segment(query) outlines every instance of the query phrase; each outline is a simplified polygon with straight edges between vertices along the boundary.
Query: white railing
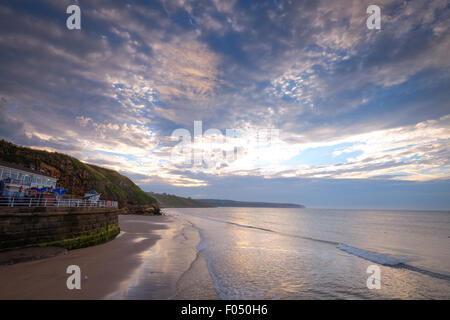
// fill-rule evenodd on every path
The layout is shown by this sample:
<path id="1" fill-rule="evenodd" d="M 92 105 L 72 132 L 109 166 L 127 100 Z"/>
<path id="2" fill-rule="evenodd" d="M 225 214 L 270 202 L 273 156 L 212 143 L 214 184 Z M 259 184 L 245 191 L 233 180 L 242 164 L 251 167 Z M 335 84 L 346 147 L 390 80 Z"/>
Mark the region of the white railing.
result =
<path id="1" fill-rule="evenodd" d="M 118 207 L 118 202 L 105 200 L 94 201 L 79 199 L 68 199 L 46 198 L 45 197 L 41 198 L 15 197 L 0 197 L 0 207 Z"/>

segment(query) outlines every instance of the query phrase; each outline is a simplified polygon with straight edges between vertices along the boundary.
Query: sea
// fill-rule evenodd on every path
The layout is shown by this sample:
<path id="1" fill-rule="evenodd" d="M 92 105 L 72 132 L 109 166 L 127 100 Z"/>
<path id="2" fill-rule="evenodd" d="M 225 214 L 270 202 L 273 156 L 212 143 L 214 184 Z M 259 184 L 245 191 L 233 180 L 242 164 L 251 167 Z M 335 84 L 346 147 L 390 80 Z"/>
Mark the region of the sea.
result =
<path id="1" fill-rule="evenodd" d="M 284 208 L 184 208 L 180 209 L 165 209 L 167 215 L 177 217 L 192 225 L 200 235 L 196 249 L 205 259 L 218 296 L 222 299 L 450 299 L 450 211 L 337 210 L 332 209 Z"/>

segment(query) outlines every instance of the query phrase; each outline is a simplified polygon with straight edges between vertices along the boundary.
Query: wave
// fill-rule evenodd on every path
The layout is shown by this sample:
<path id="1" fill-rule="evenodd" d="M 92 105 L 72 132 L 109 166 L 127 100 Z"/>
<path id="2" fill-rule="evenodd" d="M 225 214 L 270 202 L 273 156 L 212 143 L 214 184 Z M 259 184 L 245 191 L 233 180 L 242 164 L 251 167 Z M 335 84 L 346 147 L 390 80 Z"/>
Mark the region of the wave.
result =
<path id="1" fill-rule="evenodd" d="M 217 222 L 224 223 L 241 227 L 245 228 L 254 229 L 270 232 L 277 232 L 275 231 L 270 229 L 264 228 L 248 225 L 241 224 L 224 220 L 217 219 L 205 216 L 195 216 L 199 218 L 200 218 Z"/>
<path id="2" fill-rule="evenodd" d="M 397 258 L 391 255 L 369 251 L 353 247 L 340 243 L 337 248 L 348 253 L 359 257 L 382 265 L 391 266 L 397 266 L 403 263 L 403 261 L 401 261 Z"/>
<path id="3" fill-rule="evenodd" d="M 386 266 L 400 268 L 415 272 L 438 279 L 450 281 L 450 275 L 435 272 L 410 265 L 405 263 L 406 258 L 398 258 L 388 254 L 379 253 L 361 249 L 353 247 L 343 244 L 338 244 L 337 248 L 348 253 L 359 257 L 372 262 Z"/>
<path id="4" fill-rule="evenodd" d="M 435 278 L 443 280 L 450 281 L 450 276 L 446 274 L 437 273 L 429 270 L 423 269 L 406 264 L 406 258 L 402 257 L 398 257 L 388 254 L 370 251 L 350 246 L 346 244 L 328 240 L 320 239 L 297 235 L 288 234 L 265 228 L 254 226 L 241 224 L 224 220 L 217 219 L 205 216 L 196 216 L 196 217 L 221 223 L 224 223 L 244 228 L 254 229 L 274 233 L 285 236 L 298 238 L 326 244 L 332 245 L 341 250 L 369 261 L 382 265 L 390 267 L 407 269 L 407 270 L 415 272 Z"/>
<path id="5" fill-rule="evenodd" d="M 329 244 L 336 245 L 340 244 L 337 242 L 326 240 L 308 237 L 297 235 L 290 234 L 277 231 L 270 229 L 254 226 L 237 223 L 224 220 L 217 219 L 205 216 L 195 216 L 202 219 L 204 219 L 214 221 L 216 222 L 228 224 L 244 228 L 253 229 L 269 232 L 274 233 L 285 236 L 303 239 Z"/>

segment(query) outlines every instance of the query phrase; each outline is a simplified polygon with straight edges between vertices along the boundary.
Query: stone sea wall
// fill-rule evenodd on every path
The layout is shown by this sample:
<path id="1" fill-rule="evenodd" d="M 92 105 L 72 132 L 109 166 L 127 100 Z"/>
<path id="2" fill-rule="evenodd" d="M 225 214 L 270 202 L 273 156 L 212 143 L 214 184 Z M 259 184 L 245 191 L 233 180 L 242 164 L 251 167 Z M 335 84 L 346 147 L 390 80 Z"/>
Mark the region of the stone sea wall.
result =
<path id="1" fill-rule="evenodd" d="M 11 208 L 0 207 L 0 251 L 5 250 L 35 246 L 51 246 L 62 247 L 68 249 L 74 249 L 93 245 L 113 239 L 120 231 L 118 223 L 118 214 L 120 210 L 113 208 L 20 208 L 17 207 Z"/>

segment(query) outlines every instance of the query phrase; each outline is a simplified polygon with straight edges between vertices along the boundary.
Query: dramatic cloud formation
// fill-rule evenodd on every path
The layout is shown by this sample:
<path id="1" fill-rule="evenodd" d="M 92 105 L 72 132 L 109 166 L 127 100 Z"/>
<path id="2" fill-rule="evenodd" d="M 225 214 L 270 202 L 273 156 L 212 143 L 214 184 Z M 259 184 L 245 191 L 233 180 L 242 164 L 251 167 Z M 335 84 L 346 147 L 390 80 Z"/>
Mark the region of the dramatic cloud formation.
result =
<path id="1" fill-rule="evenodd" d="M 291 188 L 293 179 L 321 181 L 326 185 L 331 181 L 359 181 L 373 185 L 374 191 L 379 181 L 398 183 L 442 183 L 444 189 L 437 192 L 448 199 L 450 126 L 450 4 L 447 0 L 377 1 L 382 13 L 381 30 L 369 30 L 366 25 L 368 1 L 196 1 L 192 0 L 130 1 L 58 1 L 49 0 L 0 3 L 0 137 L 23 145 L 68 153 L 85 161 L 116 169 L 129 176 L 146 190 L 180 192 L 184 194 L 221 197 L 221 192 L 213 188 L 223 181 L 236 181 L 236 186 L 250 193 L 254 179 L 261 179 L 270 191 L 275 180 L 279 189 Z M 82 16 L 81 30 L 67 30 L 65 21 L 67 5 L 80 4 Z M 191 162 L 185 160 L 186 153 L 176 153 L 182 140 L 171 137 L 173 130 L 182 128 L 188 131 L 191 144 L 183 145 L 191 151 Z M 202 133 L 214 128 L 207 137 L 194 136 L 194 121 L 202 121 Z M 274 199 L 308 203 L 307 199 L 286 198 L 280 194 Z M 195 162 L 194 155 L 207 157 L 206 161 Z M 246 199 L 241 193 L 229 197 Z"/>

